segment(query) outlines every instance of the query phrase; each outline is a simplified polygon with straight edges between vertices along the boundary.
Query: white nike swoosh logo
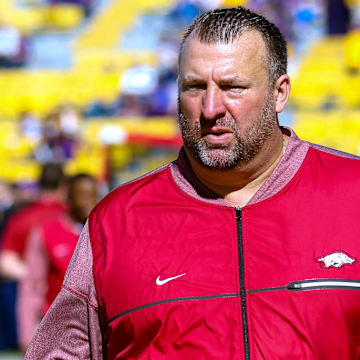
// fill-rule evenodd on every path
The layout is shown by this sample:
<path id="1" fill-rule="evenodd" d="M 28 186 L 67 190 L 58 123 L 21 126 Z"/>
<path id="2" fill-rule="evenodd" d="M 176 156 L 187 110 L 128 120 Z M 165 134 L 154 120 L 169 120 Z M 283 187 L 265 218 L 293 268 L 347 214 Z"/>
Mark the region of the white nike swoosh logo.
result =
<path id="1" fill-rule="evenodd" d="M 173 280 L 183 276 L 187 274 L 185 273 L 178 275 L 173 277 L 167 278 L 163 280 L 160 280 L 160 274 L 156 279 L 156 284 L 159 286 L 163 285 Z"/>

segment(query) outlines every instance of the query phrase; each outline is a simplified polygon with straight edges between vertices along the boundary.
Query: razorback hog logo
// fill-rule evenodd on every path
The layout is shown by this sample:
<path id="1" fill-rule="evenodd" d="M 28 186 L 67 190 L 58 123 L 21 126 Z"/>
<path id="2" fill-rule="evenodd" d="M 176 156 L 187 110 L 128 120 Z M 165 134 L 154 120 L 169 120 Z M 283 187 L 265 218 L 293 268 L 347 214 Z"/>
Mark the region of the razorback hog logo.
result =
<path id="1" fill-rule="evenodd" d="M 347 265 L 352 265 L 355 260 L 346 254 L 342 252 L 335 252 L 330 254 L 323 257 L 317 259 L 317 261 L 322 262 L 323 262 L 323 267 L 328 268 L 332 266 L 336 268 L 340 268 L 344 265 L 349 264 Z"/>

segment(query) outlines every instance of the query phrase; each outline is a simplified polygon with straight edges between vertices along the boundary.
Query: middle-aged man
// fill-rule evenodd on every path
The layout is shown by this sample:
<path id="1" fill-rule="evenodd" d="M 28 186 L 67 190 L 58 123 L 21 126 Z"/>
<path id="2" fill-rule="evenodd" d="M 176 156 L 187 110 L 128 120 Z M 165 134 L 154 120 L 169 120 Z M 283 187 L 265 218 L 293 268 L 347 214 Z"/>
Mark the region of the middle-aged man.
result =
<path id="1" fill-rule="evenodd" d="M 360 206 L 360 163 L 357 158 L 302 141 L 291 130 L 279 127 L 276 116 L 285 108 L 291 84 L 286 73 L 286 44 L 279 30 L 264 18 L 241 7 L 207 12 L 197 18 L 184 35 L 179 58 L 179 122 L 185 145 L 176 161 L 115 190 L 94 208 L 81 236 L 59 296 L 48 312 L 30 346 L 26 359 L 288 359 L 358 359 L 360 355 Z"/>

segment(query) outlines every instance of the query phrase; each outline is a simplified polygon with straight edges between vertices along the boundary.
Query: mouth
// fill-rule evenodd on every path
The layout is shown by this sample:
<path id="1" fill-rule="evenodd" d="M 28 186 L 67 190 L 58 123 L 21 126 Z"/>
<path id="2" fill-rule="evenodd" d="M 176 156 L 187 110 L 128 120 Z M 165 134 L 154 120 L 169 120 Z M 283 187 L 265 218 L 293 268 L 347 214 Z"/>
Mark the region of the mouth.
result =
<path id="1" fill-rule="evenodd" d="M 202 136 L 205 141 L 211 144 L 216 145 L 222 145 L 227 143 L 230 142 L 233 137 L 233 133 L 232 131 L 228 129 L 218 128 L 213 128 L 203 132 Z"/>

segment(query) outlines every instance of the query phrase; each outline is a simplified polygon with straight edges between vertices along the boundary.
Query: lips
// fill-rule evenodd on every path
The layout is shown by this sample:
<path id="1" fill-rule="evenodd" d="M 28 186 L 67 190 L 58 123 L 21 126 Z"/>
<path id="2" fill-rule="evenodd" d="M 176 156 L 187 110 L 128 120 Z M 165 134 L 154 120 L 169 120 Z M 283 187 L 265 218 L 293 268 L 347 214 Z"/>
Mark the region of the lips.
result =
<path id="1" fill-rule="evenodd" d="M 233 133 L 231 130 L 223 128 L 214 128 L 207 130 L 203 131 L 203 136 L 202 134 L 203 139 L 207 141 L 207 142 L 215 145 L 228 143 L 233 137 Z"/>

